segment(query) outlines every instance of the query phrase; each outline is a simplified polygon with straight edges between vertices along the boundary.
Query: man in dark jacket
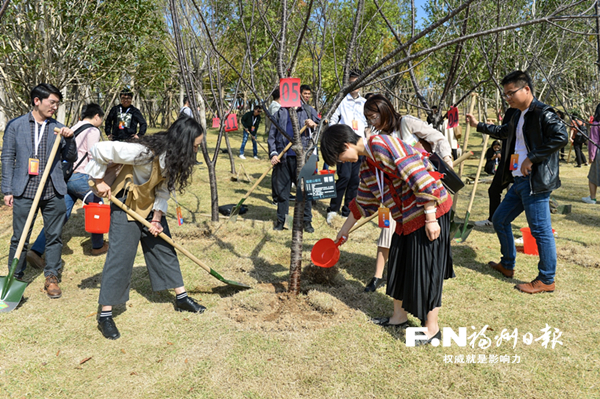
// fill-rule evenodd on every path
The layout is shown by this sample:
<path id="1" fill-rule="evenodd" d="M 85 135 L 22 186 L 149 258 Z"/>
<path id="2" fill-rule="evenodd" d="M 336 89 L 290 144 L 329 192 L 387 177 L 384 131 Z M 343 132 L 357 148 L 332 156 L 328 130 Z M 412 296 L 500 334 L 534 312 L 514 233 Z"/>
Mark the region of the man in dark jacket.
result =
<path id="1" fill-rule="evenodd" d="M 146 133 L 147 125 L 146 121 L 138 108 L 131 105 L 133 96 L 130 91 L 125 90 L 120 93 L 120 99 L 121 103 L 110 110 L 105 122 L 105 131 L 108 138 L 114 141 L 125 141 L 134 138 L 138 138 Z M 136 131 L 139 124 L 139 132 Z"/>
<path id="2" fill-rule="evenodd" d="M 268 139 L 268 148 L 272 165 L 274 165 L 272 177 L 273 182 L 274 199 L 277 204 L 277 223 L 273 230 L 283 230 L 289 210 L 289 200 L 292 182 L 297 181 L 297 163 L 296 154 L 291 148 L 285 153 L 281 160 L 277 159 L 278 154 L 283 151 L 289 142 L 273 123 L 270 129 Z M 301 136 L 302 144 L 305 151 L 309 148 L 311 141 L 311 132 L 318 124 L 320 120 L 315 109 L 303 101 L 302 107 L 297 108 L 299 127 L 307 127 Z M 288 108 L 281 108 L 274 116 L 275 121 L 285 130 L 288 136 L 293 138 L 293 130 Z M 312 202 L 306 199 L 304 213 L 304 231 L 308 233 L 314 232 L 312 225 Z M 310 86 L 301 85 L 301 94 L 304 101 L 310 98 Z"/>
<path id="3" fill-rule="evenodd" d="M 258 159 L 257 150 L 257 141 L 256 143 L 258 129 L 261 121 L 261 115 L 262 110 L 260 105 L 255 105 L 254 110 L 246 113 L 242 117 L 241 121 L 243 128 L 243 138 L 240 150 L 239 157 L 245 160 L 244 151 L 247 142 L 250 134 L 252 136 L 253 148 L 253 155 L 255 159 Z"/>
<path id="4" fill-rule="evenodd" d="M 13 208 L 13 232 L 8 257 L 9 269 L 14 258 L 18 256 L 19 260 L 14 276 L 19 280 L 23 277 L 29 240 L 32 230 L 26 233 L 25 245 L 20 254 L 15 254 L 23 231 L 45 168 L 51 168 L 38 205 L 43 217 L 46 241 L 45 249 L 46 255 L 46 264 L 44 268 L 45 283 L 44 289 L 50 298 L 59 298 L 62 294 L 58 284 L 62 247 L 61 234 L 65 218 L 66 210 L 64 197 L 68 192 L 62 169 L 62 159 L 72 162 L 77 159 L 77 152 L 73 137 L 73 131 L 52 118 L 59 106 L 62 96 L 60 90 L 51 84 L 41 83 L 33 89 L 30 96 L 33 109 L 28 113 L 10 121 L 4 134 L 2 161 L 2 177 L 1 188 L 4 195 L 4 204 Z M 59 151 L 51 164 L 47 164 L 56 139 L 61 141 Z M 61 129 L 58 136 L 54 131 L 55 127 Z"/>
<path id="5" fill-rule="evenodd" d="M 515 71 L 505 76 L 501 83 L 504 90 L 504 97 L 512 108 L 519 109 L 508 122 L 500 126 L 479 123 L 470 113 L 466 115 L 468 123 L 479 131 L 499 139 L 508 139 L 502 155 L 505 162 L 501 172 L 503 183 L 514 183 L 494 214 L 492 221 L 500 242 L 502 257 L 499 263 L 489 261 L 489 266 L 510 278 L 514 275 L 516 252 L 512 231 L 511 222 L 524 211 L 526 215 L 532 235 L 536 240 L 540 258 L 538 265 L 539 274 L 532 282 L 515 285 L 518 290 L 531 294 L 545 292 L 553 292 L 555 288 L 554 280 L 557 262 L 555 241 L 552 231 L 549 202 L 551 192 L 560 187 L 558 150 L 568 142 L 566 126 L 558 117 L 553 109 L 534 98 L 532 80 L 526 72 Z"/>

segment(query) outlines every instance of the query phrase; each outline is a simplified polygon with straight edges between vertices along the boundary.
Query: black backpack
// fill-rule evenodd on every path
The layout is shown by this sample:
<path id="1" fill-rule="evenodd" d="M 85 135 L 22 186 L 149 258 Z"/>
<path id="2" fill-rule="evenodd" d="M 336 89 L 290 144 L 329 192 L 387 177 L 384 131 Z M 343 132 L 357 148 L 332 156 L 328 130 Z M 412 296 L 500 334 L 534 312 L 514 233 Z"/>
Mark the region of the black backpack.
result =
<path id="1" fill-rule="evenodd" d="M 78 168 L 86 157 L 85 156 L 80 160 L 76 161 L 77 163 L 63 160 L 62 165 L 63 175 L 66 183 L 67 183 L 74 172 L 74 170 Z M 89 123 L 87 123 L 78 128 L 74 132 L 73 138 L 75 139 L 80 133 L 89 128 L 94 128 L 95 126 Z"/>

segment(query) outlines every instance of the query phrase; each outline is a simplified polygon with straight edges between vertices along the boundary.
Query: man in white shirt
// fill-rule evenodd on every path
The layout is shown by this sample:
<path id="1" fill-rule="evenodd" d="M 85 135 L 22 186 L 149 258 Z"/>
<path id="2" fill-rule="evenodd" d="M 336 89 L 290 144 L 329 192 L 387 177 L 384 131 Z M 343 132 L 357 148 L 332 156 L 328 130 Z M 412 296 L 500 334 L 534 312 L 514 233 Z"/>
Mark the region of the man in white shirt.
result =
<path id="1" fill-rule="evenodd" d="M 337 196 L 331 199 L 330 204 L 327 210 L 327 223 L 331 224 L 336 214 L 341 210 L 342 216 L 346 217 L 350 212 L 348 205 L 356 196 L 359 183 L 359 173 L 361 158 L 357 162 L 349 163 L 337 163 L 337 170 L 338 179 L 336 182 L 336 188 Z M 367 120 L 364 115 L 364 105 L 366 101 L 359 93 L 359 89 L 355 89 L 346 96 L 342 101 L 331 118 L 330 125 L 337 124 L 345 124 L 351 127 L 357 135 L 363 138 L 367 138 L 368 134 Z M 362 73 L 358 70 L 353 70 L 350 72 L 349 83 L 354 82 Z M 344 205 L 342 206 L 342 199 L 344 199 Z"/>

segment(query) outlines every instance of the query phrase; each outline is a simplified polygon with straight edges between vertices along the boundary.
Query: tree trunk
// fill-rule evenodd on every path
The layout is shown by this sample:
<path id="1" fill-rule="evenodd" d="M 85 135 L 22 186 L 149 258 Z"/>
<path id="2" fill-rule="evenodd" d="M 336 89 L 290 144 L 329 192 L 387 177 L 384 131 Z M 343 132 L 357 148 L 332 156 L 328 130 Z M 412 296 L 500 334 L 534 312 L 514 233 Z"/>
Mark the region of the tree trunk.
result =
<path id="1" fill-rule="evenodd" d="M 302 263 L 303 219 L 306 196 L 304 195 L 302 201 L 298 201 L 298 195 L 294 208 L 291 251 L 290 262 L 290 271 L 289 292 L 295 295 L 300 293 Z M 297 165 L 297 177 L 305 164 L 304 157 L 305 152 L 303 148 L 300 136 L 297 114 L 295 108 L 289 108 L 289 113 L 294 132 L 294 144 L 292 148 L 296 153 Z M 298 186 L 302 182 L 296 182 Z"/>

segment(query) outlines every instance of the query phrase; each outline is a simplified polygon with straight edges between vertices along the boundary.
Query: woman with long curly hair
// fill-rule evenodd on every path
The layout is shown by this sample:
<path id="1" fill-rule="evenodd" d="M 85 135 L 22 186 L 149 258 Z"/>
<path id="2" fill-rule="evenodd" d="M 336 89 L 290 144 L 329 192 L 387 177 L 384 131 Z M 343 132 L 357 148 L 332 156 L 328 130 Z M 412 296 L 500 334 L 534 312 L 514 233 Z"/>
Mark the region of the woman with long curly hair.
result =
<path id="1" fill-rule="evenodd" d="M 168 130 L 127 142 L 100 142 L 91 149 L 92 159 L 85 170 L 95 182 L 98 194 L 103 197 L 110 197 L 111 193 L 151 223 L 152 229 L 145 229 L 142 224 L 132 219 L 116 205 L 111 204 L 110 245 L 103 271 L 99 299 L 101 311 L 98 321 L 99 328 L 107 339 L 118 339 L 120 335 L 112 316 L 112 307 L 126 302 L 129 298 L 130 282 L 138 244 L 141 243 L 153 291 L 175 289 L 175 310 L 202 313 L 206 309 L 187 295 L 183 282 L 180 266 L 174 248 L 157 236 L 162 232 L 170 236 L 166 215 L 170 191 L 182 191 L 189 183 L 195 162 L 195 156 L 204 133 L 200 124 L 192 118 L 182 116 Z"/>

